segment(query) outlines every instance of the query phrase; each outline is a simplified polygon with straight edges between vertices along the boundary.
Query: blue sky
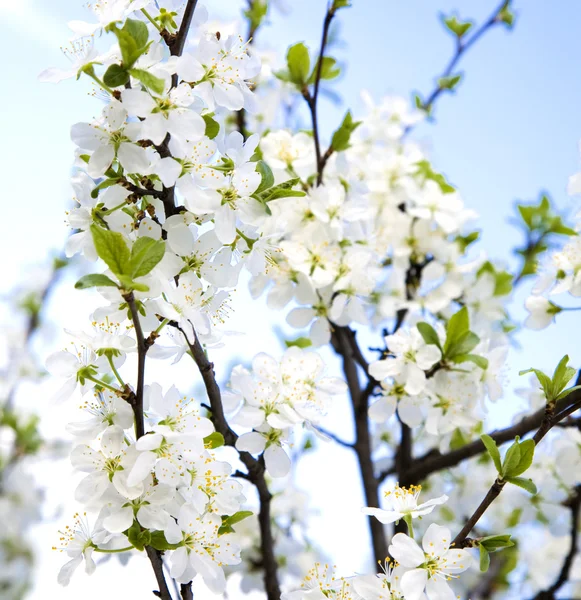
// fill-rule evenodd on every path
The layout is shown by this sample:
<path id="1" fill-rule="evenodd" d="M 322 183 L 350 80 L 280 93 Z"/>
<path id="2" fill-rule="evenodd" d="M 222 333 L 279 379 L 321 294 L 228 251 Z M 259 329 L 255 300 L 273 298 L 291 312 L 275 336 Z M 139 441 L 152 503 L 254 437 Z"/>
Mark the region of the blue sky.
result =
<path id="1" fill-rule="evenodd" d="M 574 215 L 576 204 L 564 193 L 569 175 L 580 169 L 578 142 L 581 135 L 581 80 L 579 74 L 581 3 L 571 0 L 551 4 L 542 0 L 516 1 L 517 22 L 513 32 L 500 27 L 488 33 L 463 59 L 458 68 L 466 75 L 456 94 L 441 97 L 435 109 L 435 123 L 421 125 L 413 135 L 427 147 L 435 165 L 459 188 L 467 205 L 480 213 L 484 248 L 493 258 L 506 259 L 521 235 L 508 223 L 516 200 L 536 200 L 541 190 L 548 191 L 559 207 Z M 87 15 L 78 1 L 0 0 L 0 11 L 4 93 L 0 96 L 0 129 L 3 139 L 3 234 L 0 240 L 5 272 L 0 289 L 4 290 L 26 273 L 26 265 L 43 259 L 51 249 L 58 250 L 66 235 L 62 217 L 71 194 L 68 182 L 73 147 L 68 137 L 71 124 L 98 114 L 101 105 L 88 94 L 90 86 L 68 82 L 56 86 L 38 83 L 36 75 L 46 67 L 65 64 L 59 46 L 67 41 L 66 21 Z M 458 10 L 460 17 L 482 21 L 495 7 L 494 1 L 443 0 L 352 0 L 353 8 L 339 12 L 340 34 L 345 43 L 336 56 L 349 62 L 344 75 L 333 87 L 343 98 L 340 107 L 323 100 L 320 117 L 326 136 L 337 126 L 347 107 L 359 111 L 359 91 L 366 87 L 376 99 L 388 93 L 409 96 L 412 89 L 426 95 L 451 56 L 453 41 L 440 24 L 438 13 Z M 360 499 L 343 491 L 354 467 L 350 455 L 339 449 L 343 469 L 331 468 L 324 476 L 324 489 L 316 502 L 323 514 L 315 522 L 315 533 L 327 537 L 329 549 L 335 548 L 334 558 L 344 571 L 363 567 L 365 556 L 354 561 L 351 550 L 338 544 L 334 526 L 350 511 L 358 511 Z M 558 326 L 539 333 L 522 332 L 517 336 L 522 348 L 510 357 L 510 383 L 517 383 L 516 371 L 530 366 L 551 368 L 566 351 L 578 367 L 581 363 L 573 313 L 562 317 Z M 258 42 L 284 52 L 289 44 L 302 40 L 317 49 L 326 0 L 293 0 L 291 15 L 272 14 L 272 25 L 259 34 Z M 52 571 L 60 561 L 42 559 L 39 596 L 77 597 L 80 587 L 57 592 Z M 279 351 L 269 323 L 263 323 L 260 333 L 244 344 L 249 354 L 262 350 Z M 243 327 L 249 316 L 261 312 L 261 303 L 240 305 L 231 325 Z M 237 15 L 244 2 L 231 0 L 224 9 L 223 2 L 207 0 L 211 13 Z M 362 519 L 354 519 L 347 532 L 354 544 L 365 543 L 366 530 Z M 66 313 L 80 298 L 61 291 L 57 313 Z M 324 450 L 321 461 L 314 463 L 308 458 L 303 477 L 307 477 L 333 456 Z M 106 589 L 107 581 L 97 574 L 93 582 L 95 594 Z M 526 289 L 515 295 L 515 314 L 521 314 Z"/>

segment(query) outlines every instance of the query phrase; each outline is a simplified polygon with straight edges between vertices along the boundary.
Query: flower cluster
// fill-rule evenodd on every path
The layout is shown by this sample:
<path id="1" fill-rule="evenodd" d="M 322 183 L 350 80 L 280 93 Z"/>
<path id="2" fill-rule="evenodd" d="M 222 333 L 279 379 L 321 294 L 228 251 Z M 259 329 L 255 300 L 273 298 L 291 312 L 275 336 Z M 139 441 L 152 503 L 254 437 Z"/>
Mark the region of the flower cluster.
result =
<path id="1" fill-rule="evenodd" d="M 345 382 L 338 378 L 322 376 L 323 362 L 318 354 L 293 346 L 286 351 L 280 362 L 265 354 L 260 354 L 252 361 L 252 373 L 242 367 L 237 367 L 233 370 L 230 383 L 232 389 L 226 400 L 231 407 L 241 407 L 230 420 L 231 423 L 253 428 L 252 432 L 245 433 L 238 438 L 236 445 L 237 450 L 258 454 L 263 452 L 268 472 L 274 477 L 282 477 L 288 474 L 291 460 L 282 448 L 283 444 L 288 441 L 291 428 L 300 424 L 317 433 L 316 426 L 326 411 L 333 396 L 345 392 Z"/>

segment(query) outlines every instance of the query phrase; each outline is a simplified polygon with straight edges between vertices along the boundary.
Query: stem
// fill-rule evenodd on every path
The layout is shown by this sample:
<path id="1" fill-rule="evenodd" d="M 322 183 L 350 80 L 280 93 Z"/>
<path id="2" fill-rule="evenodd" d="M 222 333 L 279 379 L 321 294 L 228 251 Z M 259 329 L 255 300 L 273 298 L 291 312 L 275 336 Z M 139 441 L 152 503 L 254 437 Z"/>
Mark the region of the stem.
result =
<path id="1" fill-rule="evenodd" d="M 133 545 L 128 547 L 120 549 L 104 549 L 93 547 L 94 552 L 105 553 L 120 553 L 129 551 L 134 549 Z"/>
<path id="2" fill-rule="evenodd" d="M 107 389 L 117 394 L 121 391 L 120 390 L 92 376 L 86 376 L 85 378 L 97 384 L 102 387 Z"/>
<path id="3" fill-rule="evenodd" d="M 113 90 L 107 86 L 104 82 L 93 73 L 86 71 L 85 71 L 89 77 L 93 79 L 102 89 L 111 95 L 113 95 Z"/>
<path id="4" fill-rule="evenodd" d="M 162 29 L 160 25 L 153 19 L 146 9 L 142 8 L 141 11 L 144 15 L 156 29 L 161 33 Z"/>
<path id="5" fill-rule="evenodd" d="M 164 327 L 169 323 L 169 319 L 163 319 L 163 320 L 157 328 L 156 327 L 155 334 L 159 334 Z"/>
<path id="6" fill-rule="evenodd" d="M 114 364 L 112 357 L 109 354 L 107 357 L 111 368 L 115 376 L 122 387 L 123 389 L 125 386 L 125 384 L 123 380 L 117 370 Z"/>

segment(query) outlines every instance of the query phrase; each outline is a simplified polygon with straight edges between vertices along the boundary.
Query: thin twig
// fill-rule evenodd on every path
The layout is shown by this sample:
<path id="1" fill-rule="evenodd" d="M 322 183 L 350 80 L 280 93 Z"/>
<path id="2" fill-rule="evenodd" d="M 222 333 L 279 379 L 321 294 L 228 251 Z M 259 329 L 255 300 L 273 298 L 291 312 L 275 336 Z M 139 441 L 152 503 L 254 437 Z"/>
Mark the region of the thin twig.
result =
<path id="1" fill-rule="evenodd" d="M 506 0 L 501 3 L 486 21 L 471 35 L 463 42 L 461 38 L 457 38 L 455 52 L 442 74 L 438 77 L 438 81 L 451 75 L 455 67 L 467 50 L 471 47 L 490 29 L 495 25 L 501 22 L 498 17 L 499 13 L 506 7 Z M 429 95 L 427 100 L 421 104 L 424 110 L 429 114 L 439 96 L 446 90 L 438 84 Z M 414 124 L 410 124 L 406 128 L 403 135 L 404 137 L 414 128 Z"/>
<path id="2" fill-rule="evenodd" d="M 481 503 L 452 542 L 453 545 L 457 545 L 463 541 L 471 531 L 489 507 L 500 494 L 507 482 L 499 476 L 488 491 L 485 497 Z M 573 405 L 557 414 L 555 410 L 556 402 L 549 402 L 544 411 L 544 416 L 540 426 L 533 438 L 536 447 L 556 423 L 581 407 L 581 400 L 577 400 Z"/>

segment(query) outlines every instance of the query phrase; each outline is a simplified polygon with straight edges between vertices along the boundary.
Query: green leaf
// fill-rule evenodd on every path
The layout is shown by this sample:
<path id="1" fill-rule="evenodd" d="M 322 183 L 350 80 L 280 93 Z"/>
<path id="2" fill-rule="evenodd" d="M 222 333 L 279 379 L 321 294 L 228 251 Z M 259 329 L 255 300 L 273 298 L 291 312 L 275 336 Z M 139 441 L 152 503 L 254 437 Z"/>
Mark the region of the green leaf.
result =
<path id="1" fill-rule="evenodd" d="M 133 77 L 137 79 L 147 88 L 159 95 L 163 93 L 165 85 L 164 80 L 160 78 L 155 76 L 149 72 L 145 70 L 132 68 L 129 72 Z"/>
<path id="2" fill-rule="evenodd" d="M 291 188 L 300 183 L 300 178 L 294 178 L 270 188 L 258 194 L 254 193 L 252 196 L 260 202 L 264 204 L 276 199 L 287 197 L 301 197 L 307 194 L 301 190 L 294 190 Z"/>
<path id="3" fill-rule="evenodd" d="M 493 461 L 498 473 L 502 475 L 502 467 L 500 454 L 496 443 L 493 438 L 486 434 L 481 435 L 481 439 Z"/>
<path id="4" fill-rule="evenodd" d="M 567 366 L 569 359 L 568 355 L 565 355 L 558 364 L 554 372 L 552 380 L 552 395 L 556 398 L 576 374 L 576 370 Z"/>
<path id="5" fill-rule="evenodd" d="M 477 335 L 470 331 L 467 331 L 450 344 L 446 353 L 446 357 L 452 359 L 459 355 L 466 355 L 477 346 L 481 339 Z"/>
<path id="6" fill-rule="evenodd" d="M 255 193 L 259 194 L 275 185 L 275 179 L 271 169 L 263 160 L 258 160 L 256 166 L 256 170 L 261 176 L 261 181 Z"/>
<path id="7" fill-rule="evenodd" d="M 341 8 L 345 8 L 350 7 L 352 6 L 349 0 L 333 0 L 333 10 L 337 10 Z"/>
<path id="8" fill-rule="evenodd" d="M 149 33 L 146 24 L 142 21 L 128 18 L 125 23 L 123 29 L 127 31 L 133 38 L 135 42 L 139 48 L 144 48 L 148 41 Z"/>
<path id="9" fill-rule="evenodd" d="M 234 532 L 233 525 L 240 522 L 245 519 L 252 516 L 254 513 L 251 511 L 239 511 L 234 514 L 229 516 L 222 516 L 222 524 L 218 531 L 218 535 L 221 535 Z"/>
<path id="10" fill-rule="evenodd" d="M 85 289 L 95 287 L 118 287 L 117 284 L 104 274 L 91 274 L 81 277 L 75 284 L 75 289 Z"/>
<path id="11" fill-rule="evenodd" d="M 353 121 L 353 119 L 350 111 L 347 111 L 342 123 L 338 129 L 333 133 L 331 144 L 332 149 L 336 152 L 344 151 L 350 147 L 350 136 L 361 123 L 361 121 Z"/>
<path id="12" fill-rule="evenodd" d="M 565 390 L 558 395 L 556 399 L 558 401 L 566 397 L 571 393 L 577 390 L 581 389 L 581 385 L 577 385 L 572 387 Z"/>
<path id="13" fill-rule="evenodd" d="M 202 116 L 206 124 L 205 135 L 210 139 L 214 139 L 218 135 L 220 128 L 219 124 L 213 117 L 213 113 L 208 113 L 203 115 Z"/>
<path id="14" fill-rule="evenodd" d="M 142 530 L 138 522 L 135 519 L 132 525 L 125 533 L 129 541 L 137 550 L 142 551 L 144 550 L 145 546 L 149 545 L 151 540 L 151 535 L 149 530 Z"/>
<path id="15" fill-rule="evenodd" d="M 336 78 L 340 73 L 340 68 L 336 66 L 336 61 L 334 58 L 325 56 L 322 60 L 321 71 L 321 80 L 330 80 Z M 311 84 L 315 83 L 318 67 L 319 61 L 317 61 L 308 79 L 307 83 Z"/>
<path id="16" fill-rule="evenodd" d="M 126 275 L 131 273 L 130 258 L 130 252 L 128 247 L 122 234 L 104 229 L 96 225 L 92 225 L 90 229 L 97 254 L 108 266 L 115 275 Z"/>
<path id="17" fill-rule="evenodd" d="M 312 346 L 312 342 L 309 338 L 303 337 L 299 337 L 293 340 L 285 340 L 285 346 L 288 348 L 295 346 L 301 348 L 306 348 Z"/>
<path id="18" fill-rule="evenodd" d="M 442 77 L 438 79 L 438 87 L 443 90 L 447 90 L 452 91 L 457 87 L 462 78 L 462 74 L 456 74 L 458 75 Z"/>
<path id="19" fill-rule="evenodd" d="M 536 376 L 544 392 L 546 399 L 550 400 L 552 389 L 552 380 L 544 373 L 537 369 L 532 368 L 524 370 L 518 372 L 520 376 L 533 372 Z"/>
<path id="20" fill-rule="evenodd" d="M 515 441 L 508 450 L 505 456 L 502 467 L 502 471 L 503 477 L 508 477 L 513 471 L 517 469 L 521 459 L 521 452 L 518 435 L 515 439 Z"/>
<path id="21" fill-rule="evenodd" d="M 171 550 L 178 548 L 180 544 L 171 544 L 166 540 L 165 535 L 163 531 L 154 531 L 150 533 L 150 541 L 148 545 L 160 551 L 164 551 Z"/>
<path id="22" fill-rule="evenodd" d="M 504 477 L 513 477 L 518 476 L 525 472 L 531 465 L 533 461 L 535 448 L 535 443 L 531 438 L 519 443 L 520 457 L 518 464 L 511 471 L 505 470 L 504 473 Z"/>
<path id="23" fill-rule="evenodd" d="M 223 446 L 225 442 L 222 434 L 218 432 L 214 432 L 204 438 L 204 444 L 206 448 L 213 449 Z"/>
<path id="24" fill-rule="evenodd" d="M 103 82 L 108 86 L 112 88 L 124 86 L 129 80 L 129 75 L 126 69 L 120 65 L 116 64 L 111 64 L 107 69 L 103 76 Z"/>
<path id="25" fill-rule="evenodd" d="M 488 552 L 494 552 L 503 548 L 506 548 L 514 546 L 514 542 L 512 542 L 510 534 L 503 534 L 497 535 L 487 536 L 479 539 L 479 545 L 485 547 Z"/>
<path id="26" fill-rule="evenodd" d="M 416 326 L 426 344 L 430 344 L 435 345 L 442 351 L 441 343 L 438 334 L 432 326 L 426 322 L 419 322 Z"/>
<path id="27" fill-rule="evenodd" d="M 469 354 L 458 354 L 451 358 L 452 362 L 459 364 L 465 362 L 471 362 L 475 364 L 484 371 L 488 368 L 488 359 L 481 356 L 467 353 Z"/>
<path id="28" fill-rule="evenodd" d="M 310 68 L 310 61 L 309 52 L 305 44 L 301 42 L 290 47 L 287 53 L 287 65 L 291 82 L 292 82 L 300 86 L 304 85 L 308 80 Z"/>
<path id="29" fill-rule="evenodd" d="M 473 22 L 469 21 L 461 21 L 454 15 L 446 17 L 446 16 L 441 17 L 446 28 L 456 36 L 459 38 L 463 37 L 473 26 Z"/>
<path id="30" fill-rule="evenodd" d="M 131 269 L 131 277 L 136 278 L 146 275 L 163 259 L 165 252 L 165 242 L 144 236 L 137 239 L 133 245 L 131 251 L 130 259 Z"/>
<path id="31" fill-rule="evenodd" d="M 416 175 L 424 180 L 431 180 L 437 183 L 443 193 L 451 193 L 455 192 L 455 188 L 447 182 L 443 175 L 434 171 L 428 160 L 423 160 L 416 163 L 417 169 Z"/>
<path id="32" fill-rule="evenodd" d="M 506 481 L 524 489 L 528 492 L 533 495 L 537 495 L 537 490 L 536 486 L 531 479 L 527 479 L 520 477 L 514 477 L 510 478 L 506 478 Z"/>
<path id="33" fill-rule="evenodd" d="M 119 29 L 117 23 L 111 23 L 106 29 L 114 33 L 118 40 L 123 62 L 123 68 L 130 69 L 139 58 L 143 54 L 148 50 L 148 31 L 147 26 L 143 22 L 131 19 L 127 19 L 123 27 Z"/>
<path id="34" fill-rule="evenodd" d="M 479 546 L 480 560 L 479 564 L 480 568 L 480 572 L 487 572 L 490 565 L 490 558 L 489 553 L 486 548 L 482 545 Z"/>

